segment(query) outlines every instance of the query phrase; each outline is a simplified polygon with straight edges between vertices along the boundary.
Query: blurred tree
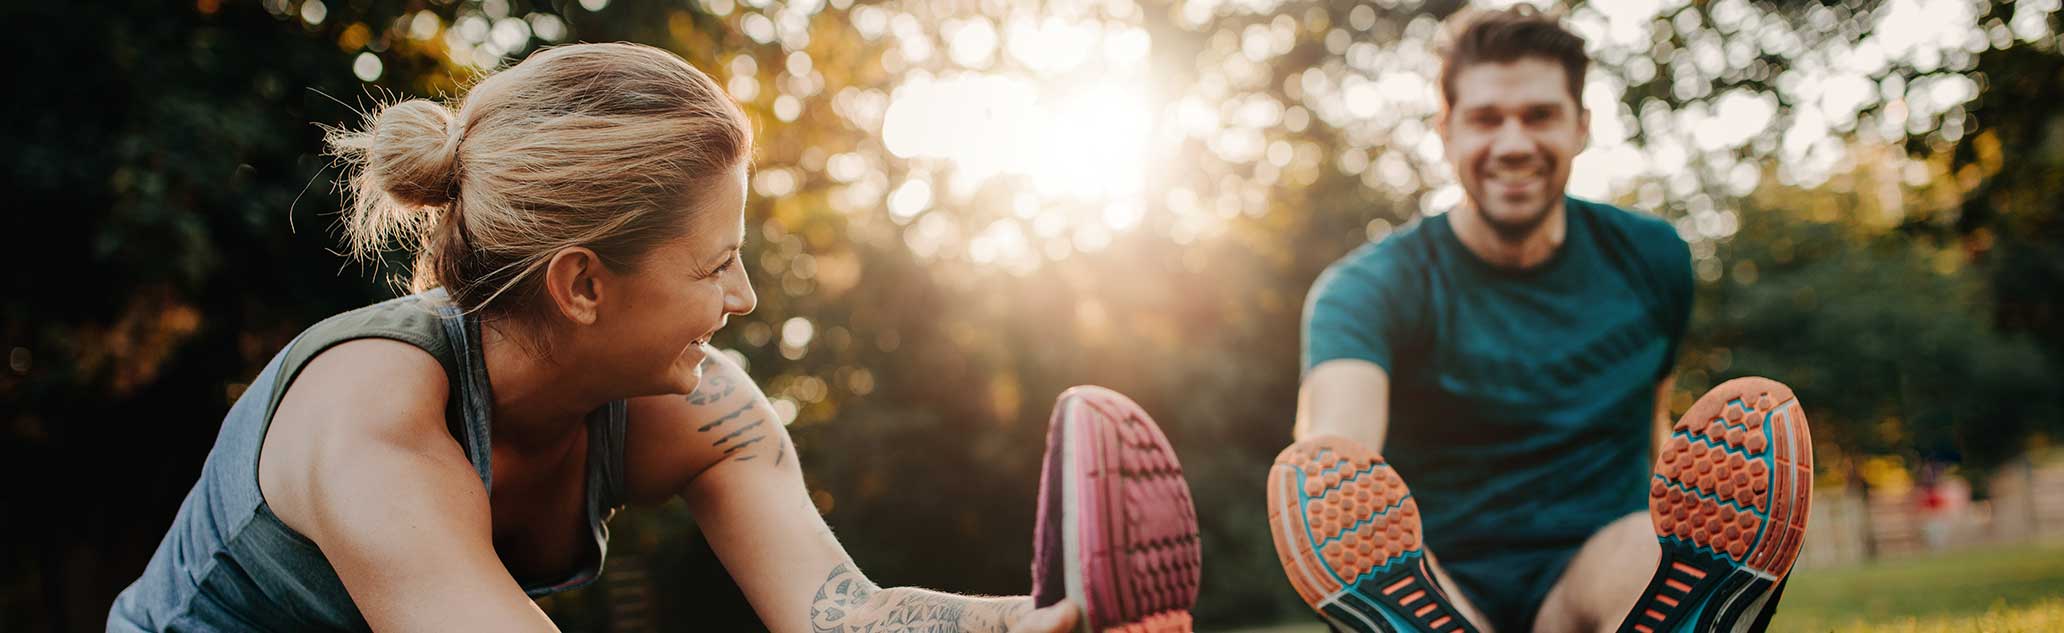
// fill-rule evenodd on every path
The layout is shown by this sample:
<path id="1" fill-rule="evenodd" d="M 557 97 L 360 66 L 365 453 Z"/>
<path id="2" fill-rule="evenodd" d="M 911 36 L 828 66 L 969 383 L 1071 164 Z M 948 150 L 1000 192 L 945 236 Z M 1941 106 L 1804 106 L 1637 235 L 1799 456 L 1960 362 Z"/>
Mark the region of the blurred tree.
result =
<path id="1" fill-rule="evenodd" d="M 1994 297 L 1993 319 L 2001 328 L 2024 333 L 2040 343 L 2053 366 L 2064 365 L 2064 265 L 2064 114 L 2053 108 L 2027 106 L 2064 101 L 2064 47 L 2053 37 L 2047 45 L 2003 47 L 1982 52 L 1978 62 L 1987 86 L 1969 106 L 1978 133 L 1964 136 L 1945 150 L 1940 142 L 1911 149 L 1923 155 L 1950 154 L 1948 164 L 1961 193 L 1950 217 L 1961 245 L 1989 276 Z M 1993 4 L 1987 19 L 1997 25 L 2017 20 L 2012 4 Z M 2055 34 L 2058 15 L 2054 7 L 2046 18 Z M 1912 227 L 1919 233 L 1940 235 L 1931 227 Z M 2055 434 L 2057 418 L 2051 415 L 2049 432 Z M 2001 437 L 2017 437 L 2020 433 L 2000 433 Z"/>
<path id="2" fill-rule="evenodd" d="M 307 323 L 384 296 L 391 269 L 359 270 L 331 253 L 336 200 L 315 124 L 353 124 L 361 109 L 390 96 L 451 96 L 475 75 L 552 42 L 634 40 L 670 48 L 723 82 L 760 125 L 747 252 L 763 306 L 721 334 L 791 420 L 812 496 L 862 566 L 880 582 L 992 593 L 1025 591 L 1038 453 L 1051 398 L 1069 384 L 1100 383 L 1132 395 L 1161 421 L 1182 455 L 1201 510 L 1206 558 L 1202 624 L 1272 621 L 1306 612 L 1282 580 L 1267 534 L 1259 482 L 1288 438 L 1297 379 L 1297 322 L 1305 289 L 1320 270 L 1353 247 L 1459 201 L 1428 120 L 1437 107 L 1429 42 L 1459 1 L 905 2 L 686 0 L 681 2 L 200 0 L 192 3 L 13 4 L 0 10 L 21 32 L 2 43 L 21 72 L 3 160 L 22 209 L 5 221 L 34 263 L 16 266 L 0 303 L 7 474 L 24 483 L 9 501 L 8 526 L 27 533 L 0 549 L 0 629 L 96 629 L 113 594 L 139 571 L 198 469 L 223 410 L 266 359 Z M 2058 308 L 2064 128 L 2051 108 L 2060 85 L 2057 2 L 1668 0 L 1577 5 L 1569 14 L 1598 59 L 1583 100 L 1594 112 L 1592 151 L 1579 162 L 1577 190 L 1673 219 L 1698 256 L 1702 302 L 1682 357 L 1679 403 L 1727 376 L 1762 372 L 1797 384 L 1813 413 L 1827 469 L 1864 454 L 1956 456 L 1980 470 L 2015 453 L 2032 433 L 2057 431 Z M 624 630 L 641 608 L 659 628 L 752 630 L 758 623 L 679 505 L 618 516 L 611 559 L 651 570 L 545 603 L 568 630 Z"/>
<path id="3" fill-rule="evenodd" d="M 1681 359 L 1679 410 L 1689 405 L 1692 395 L 1723 379 L 1743 375 L 1777 376 L 1794 386 L 1813 423 L 1817 464 L 1860 494 L 1869 491 L 1864 459 L 1896 455 L 1915 468 L 1931 461 L 1961 460 L 1967 478 L 1981 487 L 1992 470 L 2024 451 L 2032 435 L 2060 431 L 2056 366 L 2025 333 L 2001 330 L 1990 315 L 1994 302 L 1982 271 L 1970 265 L 1958 239 L 1941 240 L 1859 224 L 1858 219 L 1880 215 L 1871 197 L 1785 187 L 1768 187 L 1741 202 L 1742 229 L 1736 238 L 1720 245 L 1711 261 L 1728 263 L 1704 269 L 1718 281 L 1701 286 L 1696 324 Z M 1866 191 L 1876 188 L 1864 177 L 1855 189 Z"/>
<path id="4" fill-rule="evenodd" d="M 347 9 L 313 21 L 244 3 L 10 3 L 0 12 L 17 30 L 2 43 L 22 93 L 7 104 L 4 163 L 12 199 L 5 230 L 21 263 L 9 269 L 0 325 L 11 365 L 0 381 L 8 425 L 0 457 L 10 488 L 6 522 L 14 536 L 1 545 L 0 629 L 99 629 L 113 594 L 140 571 L 201 464 L 221 415 L 259 366 L 298 329 L 326 314 L 375 298 L 377 287 L 356 274 L 340 274 L 326 225 L 337 201 L 320 182 L 319 131 L 309 122 L 345 119 L 349 109 L 322 95 L 360 95 L 350 60 L 367 42 L 350 42 Z M 389 65 L 403 73 L 434 61 L 396 55 Z M 395 14 L 389 9 L 357 17 L 382 22 Z"/>

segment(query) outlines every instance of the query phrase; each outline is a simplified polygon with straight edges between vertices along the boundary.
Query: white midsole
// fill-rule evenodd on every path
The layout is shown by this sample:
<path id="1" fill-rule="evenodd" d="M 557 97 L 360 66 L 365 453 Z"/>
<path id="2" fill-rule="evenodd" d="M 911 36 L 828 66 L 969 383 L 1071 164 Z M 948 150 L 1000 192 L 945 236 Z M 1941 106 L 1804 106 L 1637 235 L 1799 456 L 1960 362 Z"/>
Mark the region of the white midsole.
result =
<path id="1" fill-rule="evenodd" d="M 1077 510 L 1081 492 L 1080 470 L 1076 461 L 1076 446 L 1082 435 L 1072 402 L 1062 410 L 1061 431 L 1063 435 L 1061 446 L 1062 493 L 1063 499 L 1060 519 L 1063 543 L 1064 568 L 1064 585 L 1066 597 L 1083 611 L 1078 614 L 1079 624 L 1077 630 L 1083 633 L 1093 633 L 1085 599 L 1081 553 L 1080 514 Z"/>
<path id="2" fill-rule="evenodd" d="M 1745 616 L 1736 622 L 1732 633 L 1744 633 L 1752 626 L 1763 606 L 1775 592 L 1780 578 L 1778 574 L 1788 570 L 1767 571 L 1744 564 L 1737 571 L 1772 583 L 1769 588 L 1759 594 L 1745 612 Z M 1766 523 L 1765 538 L 1784 539 L 1787 535 L 1777 531 L 1790 529 L 1790 520 L 1799 510 L 1792 504 L 1793 498 L 1782 501 L 1783 518 L 1773 512 Z M 1797 463 L 1797 434 L 1787 428 L 1784 443 L 1779 447 L 1772 447 L 1780 453 L 1772 461 L 1774 475 L 1777 464 L 1786 462 Z M 1811 486 L 1811 481 L 1803 481 L 1796 467 L 1788 467 L 1784 476 L 1791 484 L 1786 489 L 1795 495 L 1800 485 Z M 1727 613 L 1734 603 L 1746 595 L 1747 591 L 1738 591 L 1720 603 L 1718 613 Z M 1772 420 L 1776 413 L 1765 413 L 1766 434 L 1770 434 L 1777 429 Z M 1780 503 L 1775 499 L 1770 499 L 1771 505 L 1776 508 Z M 1796 408 L 1796 399 L 1787 404 Z M 1791 422 L 1790 415 L 1786 416 L 1787 425 Z M 1777 487 L 1771 486 L 1771 492 L 1775 494 Z"/>
<path id="3" fill-rule="evenodd" d="M 1322 617 L 1343 630 L 1352 628 L 1325 613 L 1323 609 L 1338 602 L 1343 596 L 1352 591 L 1353 587 L 1343 584 L 1342 588 L 1322 598 L 1313 608 L 1320 611 Z M 1319 587 L 1319 572 L 1311 567 L 1307 559 L 1302 556 L 1292 556 L 1297 573 L 1302 574 L 1308 587 Z M 1290 511 L 1280 512 L 1278 528 L 1291 537 L 1293 549 L 1299 540 L 1297 536 L 1300 530 Z M 1292 475 L 1281 477 L 1284 499 L 1299 499 L 1299 484 Z M 1382 630 L 1364 614 L 1353 608 L 1342 609 L 1365 625 L 1362 630 L 1375 631 Z M 1305 546 L 1312 547 L 1310 539 L 1301 539 Z M 1296 507 L 1296 511 L 1301 512 L 1303 507 Z"/>
<path id="4" fill-rule="evenodd" d="M 1793 504 L 1800 486 L 1812 486 L 1810 479 L 1802 481 L 1797 469 L 1798 457 L 1797 434 L 1786 429 L 1784 444 L 1772 447 L 1779 452 L 1772 461 L 1772 472 L 1774 476 L 1779 465 L 1788 462 L 1795 465 L 1787 468 L 1783 476 L 1791 483 L 1785 489 L 1793 498 L 1781 501 L 1782 516 L 1773 511 L 1767 521 L 1765 532 L 1766 538 L 1774 537 L 1780 540 L 1789 535 L 1775 532 L 1779 530 L 1789 531 L 1792 520 L 1800 509 Z M 1760 577 L 1773 580 L 1789 570 L 1763 570 L 1744 565 L 1743 569 L 1756 573 Z M 1766 434 L 1776 431 L 1775 424 L 1769 419 L 1775 417 L 1774 413 L 1766 413 Z M 1780 506 L 1779 500 L 1773 498 L 1768 501 L 1774 509 Z M 1771 492 L 1774 498 L 1778 486 L 1772 485 Z M 1796 399 L 1786 404 L 1796 409 Z M 1791 413 L 1786 418 L 1789 425 Z"/>
<path id="5" fill-rule="evenodd" d="M 1750 605 L 1745 613 L 1746 617 L 1740 618 L 1735 624 L 1732 633 L 1747 633 L 1753 626 L 1765 605 L 1775 593 L 1777 585 L 1773 583 L 1770 588 L 1764 592 Z"/>
<path id="6" fill-rule="evenodd" d="M 1291 556 L 1297 570 L 1304 578 L 1308 587 L 1317 587 L 1321 586 L 1317 572 L 1311 568 L 1304 556 Z M 1291 537 L 1293 548 L 1298 540 L 1296 536 L 1300 530 L 1295 522 L 1291 512 L 1286 511 L 1279 514 L 1279 529 Z M 1300 499 L 1297 489 L 1298 483 L 1290 476 L 1282 477 L 1284 493 L 1288 499 Z M 1344 586 L 1343 589 L 1323 598 L 1320 605 L 1332 602 L 1347 590 Z M 1296 510 L 1301 512 L 1303 508 L 1299 507 Z M 1310 545 L 1307 539 L 1304 545 Z"/>

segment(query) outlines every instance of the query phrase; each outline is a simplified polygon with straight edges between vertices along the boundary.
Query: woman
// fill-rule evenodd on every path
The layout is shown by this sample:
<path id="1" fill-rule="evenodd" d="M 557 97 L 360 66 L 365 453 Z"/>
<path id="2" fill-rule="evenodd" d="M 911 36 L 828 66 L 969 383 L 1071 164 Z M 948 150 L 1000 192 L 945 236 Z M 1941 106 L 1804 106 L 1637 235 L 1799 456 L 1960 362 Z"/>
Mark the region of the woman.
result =
<path id="1" fill-rule="evenodd" d="M 354 254 L 370 258 L 392 240 L 415 245 L 415 294 L 339 315 L 308 329 L 277 356 L 230 412 L 202 474 L 144 575 L 116 600 L 109 630 L 552 630 L 531 598 L 585 585 L 599 574 L 608 540 L 604 520 L 618 507 L 685 498 L 717 553 L 769 628 L 776 631 L 918 630 L 1060 631 L 1078 619 L 1073 606 L 1033 609 L 1030 597 L 978 598 L 874 585 L 856 570 L 807 498 L 790 440 L 764 395 L 736 363 L 707 345 L 730 316 L 751 312 L 757 301 L 740 261 L 750 124 L 710 78 L 671 54 L 642 45 L 602 44 L 550 48 L 477 84 L 456 111 L 422 99 L 396 103 L 373 114 L 364 130 L 332 133 L 331 148 L 358 169 L 344 223 Z M 1157 430 L 1145 452 L 1167 452 Z"/>

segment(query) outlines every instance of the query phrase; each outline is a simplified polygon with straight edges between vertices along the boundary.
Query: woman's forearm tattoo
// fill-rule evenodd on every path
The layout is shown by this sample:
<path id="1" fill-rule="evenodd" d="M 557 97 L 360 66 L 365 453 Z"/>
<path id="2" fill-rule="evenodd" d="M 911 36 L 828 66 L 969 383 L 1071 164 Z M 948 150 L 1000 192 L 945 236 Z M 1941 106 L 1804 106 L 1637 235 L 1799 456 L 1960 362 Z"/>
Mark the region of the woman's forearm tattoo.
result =
<path id="1" fill-rule="evenodd" d="M 820 586 L 811 607 L 812 633 L 920 633 L 1003 632 L 1010 621 L 1030 607 L 1022 600 L 973 598 L 905 588 L 881 589 L 865 578 L 849 563 L 840 563 Z"/>
<path id="2" fill-rule="evenodd" d="M 849 563 L 840 563 L 820 586 L 813 600 L 811 608 L 812 633 L 841 633 L 854 630 L 846 626 L 848 620 L 869 602 L 879 588 L 863 576 Z"/>

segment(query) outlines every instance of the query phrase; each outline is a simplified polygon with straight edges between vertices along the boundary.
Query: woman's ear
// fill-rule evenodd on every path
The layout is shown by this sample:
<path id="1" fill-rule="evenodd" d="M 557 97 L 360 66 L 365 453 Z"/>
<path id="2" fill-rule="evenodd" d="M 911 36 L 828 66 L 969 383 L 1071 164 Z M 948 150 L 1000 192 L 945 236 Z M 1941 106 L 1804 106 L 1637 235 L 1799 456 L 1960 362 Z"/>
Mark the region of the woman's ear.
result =
<path id="1" fill-rule="evenodd" d="M 592 325 L 597 319 L 608 271 L 594 252 L 584 247 L 567 247 L 553 254 L 545 265 L 545 289 L 558 313 L 565 318 L 577 324 Z"/>

